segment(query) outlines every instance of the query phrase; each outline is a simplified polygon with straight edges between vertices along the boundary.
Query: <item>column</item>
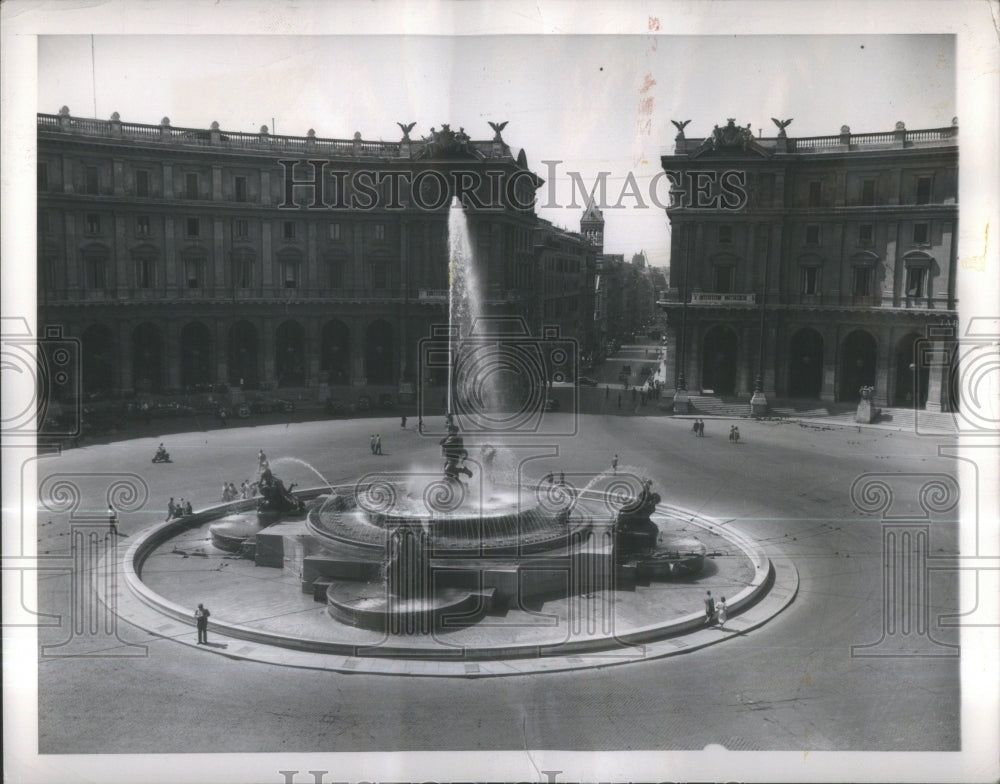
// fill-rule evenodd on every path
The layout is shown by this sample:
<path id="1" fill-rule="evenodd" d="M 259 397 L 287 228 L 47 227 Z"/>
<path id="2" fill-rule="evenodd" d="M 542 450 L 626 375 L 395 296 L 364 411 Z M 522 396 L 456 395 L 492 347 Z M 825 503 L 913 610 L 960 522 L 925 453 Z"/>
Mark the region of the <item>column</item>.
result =
<path id="1" fill-rule="evenodd" d="M 310 221 L 307 225 L 306 250 L 304 264 L 302 284 L 305 288 L 305 296 L 317 296 L 320 290 L 318 273 L 319 261 L 318 238 L 318 226 L 316 222 Z"/>
<path id="2" fill-rule="evenodd" d="M 823 402 L 834 402 L 836 398 L 836 372 L 837 342 L 836 329 L 828 327 L 820 330 L 823 337 L 823 365 L 820 397 Z"/>
<path id="3" fill-rule="evenodd" d="M 113 217 L 114 232 L 112 239 L 112 257 L 111 262 L 114 266 L 114 278 L 113 285 L 118 297 L 122 299 L 127 298 L 131 286 L 132 277 L 128 268 L 132 256 L 125 247 L 126 216 L 116 212 Z"/>
<path id="4" fill-rule="evenodd" d="M 169 294 L 176 294 L 178 286 L 176 243 L 174 234 L 175 228 L 174 217 L 168 213 L 164 218 L 164 258 L 165 280 L 165 291 Z"/>
<path id="5" fill-rule="evenodd" d="M 933 412 L 948 411 L 950 407 L 948 397 L 951 365 L 948 360 L 948 354 L 949 346 L 944 341 L 934 340 L 926 343 L 922 349 L 924 355 L 921 359 L 921 364 L 929 365 L 928 394 L 925 410 Z"/>
<path id="6" fill-rule="evenodd" d="M 259 376 L 258 381 L 262 384 L 273 384 L 276 379 L 275 356 L 276 347 L 275 342 L 275 319 L 271 317 L 256 320 L 259 333 L 259 354 L 257 364 Z"/>
<path id="7" fill-rule="evenodd" d="M 702 386 L 701 370 L 699 362 L 702 331 L 700 323 L 693 318 L 689 307 L 686 332 L 686 342 L 684 356 L 684 367 L 688 390 L 699 394 Z"/>
<path id="8" fill-rule="evenodd" d="M 351 331 L 350 340 L 351 366 L 350 370 L 351 380 L 351 385 L 355 387 L 363 387 L 367 385 L 364 350 L 365 324 L 361 318 L 352 318 L 349 322 Z"/>
<path id="9" fill-rule="evenodd" d="M 182 326 L 176 318 L 172 318 L 166 321 L 164 332 L 164 349 L 163 354 L 167 372 L 163 375 L 167 388 L 179 389 L 181 385 L 181 349 L 180 334 Z"/>
<path id="10" fill-rule="evenodd" d="M 756 374 L 756 366 L 755 361 L 757 352 L 756 345 L 759 337 L 758 332 L 751 323 L 746 322 L 741 325 L 738 333 L 740 343 L 739 347 L 735 388 L 736 394 L 741 396 L 752 393 L 753 388 L 753 380 Z"/>
<path id="11" fill-rule="evenodd" d="M 261 273 L 261 278 L 259 282 L 255 287 L 258 291 L 268 295 L 272 293 L 273 287 L 272 257 L 273 253 L 271 234 L 272 225 L 267 219 L 263 219 L 261 225 L 261 245 L 260 249 Z"/>
<path id="12" fill-rule="evenodd" d="M 887 224 L 887 238 L 885 260 L 885 277 L 881 287 L 882 296 L 888 298 L 888 304 L 895 306 L 899 303 L 900 299 L 895 282 L 897 266 L 899 262 L 897 258 L 899 223 L 894 221 Z"/>
<path id="13" fill-rule="evenodd" d="M 124 165 L 122 160 L 118 159 L 113 159 L 112 163 L 113 185 L 113 195 L 116 197 L 123 197 L 125 193 L 124 182 Z"/>
<path id="14" fill-rule="evenodd" d="M 168 163 L 163 164 L 163 199 L 172 199 L 174 196 L 174 188 L 172 166 Z"/>
<path id="15" fill-rule="evenodd" d="M 218 165 L 213 165 L 212 168 L 211 191 L 211 199 L 214 201 L 219 201 L 223 199 L 222 188 L 222 167 Z"/>
<path id="16" fill-rule="evenodd" d="M 321 321 L 319 317 L 308 317 L 304 324 L 306 336 L 304 349 L 306 353 L 305 361 L 306 369 L 305 386 L 316 386 L 319 382 L 320 371 L 321 331 Z"/>
<path id="17" fill-rule="evenodd" d="M 62 172 L 63 192 L 66 194 L 75 194 L 74 176 L 74 161 L 67 157 L 62 157 Z"/>
<path id="18" fill-rule="evenodd" d="M 228 319 L 219 318 L 215 320 L 215 341 L 216 369 L 216 379 L 217 383 L 227 384 L 229 380 L 228 357 L 229 346 L 228 343 Z"/>
<path id="19" fill-rule="evenodd" d="M 203 290 L 206 296 L 220 297 L 224 289 L 226 280 L 225 269 L 225 224 L 222 218 L 215 218 L 213 222 L 212 245 L 212 254 L 204 271 L 205 279 L 203 283 Z"/>
<path id="20" fill-rule="evenodd" d="M 889 329 L 874 330 L 878 344 L 877 351 L 875 389 L 873 399 L 876 405 L 882 407 L 888 405 L 888 397 L 892 348 Z"/>
<path id="21" fill-rule="evenodd" d="M 121 390 L 126 391 L 132 390 L 133 386 L 132 369 L 132 324 L 126 320 L 122 320 L 118 325 L 119 333 L 120 357 L 120 386 Z"/>

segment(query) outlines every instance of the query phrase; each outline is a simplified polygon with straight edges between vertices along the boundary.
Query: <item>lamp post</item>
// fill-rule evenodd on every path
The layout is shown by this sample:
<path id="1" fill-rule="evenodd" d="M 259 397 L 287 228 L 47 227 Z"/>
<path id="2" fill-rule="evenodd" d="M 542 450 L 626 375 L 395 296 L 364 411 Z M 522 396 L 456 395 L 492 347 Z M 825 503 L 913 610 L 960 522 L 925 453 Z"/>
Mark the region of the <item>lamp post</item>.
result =
<path id="1" fill-rule="evenodd" d="M 758 370 L 751 399 L 751 415 L 756 416 L 764 416 L 768 410 L 768 402 L 764 393 L 764 360 L 766 325 L 766 304 L 769 276 L 769 247 L 770 231 L 768 226 L 764 223 L 764 247 L 763 262 L 764 266 L 763 285 L 761 294 L 758 357 Z M 759 194 L 759 188 L 754 188 L 751 196 L 755 201 Z"/>
<path id="2" fill-rule="evenodd" d="M 690 260 L 690 224 L 685 224 L 683 239 L 684 251 L 684 269 L 683 288 L 681 293 L 682 301 L 682 316 L 680 338 L 678 342 L 677 353 L 678 373 L 672 411 L 676 414 L 688 414 L 690 402 L 686 387 L 686 381 L 684 372 L 686 333 L 686 317 L 688 293 L 690 288 L 689 282 Z"/>

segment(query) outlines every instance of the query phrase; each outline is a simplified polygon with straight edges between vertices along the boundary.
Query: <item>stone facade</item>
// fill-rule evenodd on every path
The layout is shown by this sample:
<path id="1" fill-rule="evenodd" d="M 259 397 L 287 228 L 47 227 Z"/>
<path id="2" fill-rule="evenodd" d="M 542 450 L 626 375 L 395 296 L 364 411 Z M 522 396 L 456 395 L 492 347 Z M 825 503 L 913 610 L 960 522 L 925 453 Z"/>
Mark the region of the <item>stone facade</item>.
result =
<path id="1" fill-rule="evenodd" d="M 677 135 L 674 154 L 660 158 L 671 185 L 671 255 L 669 288 L 660 294 L 659 305 L 668 317 L 668 375 L 688 389 L 749 396 L 759 383 L 767 396 L 814 398 L 826 401 L 857 401 L 861 385 L 874 386 L 874 404 L 945 409 L 952 407 L 943 363 L 928 360 L 954 333 L 957 317 L 955 290 L 957 234 L 958 122 L 945 128 L 908 132 L 902 123 L 886 133 L 852 134 L 846 125 L 836 137 L 788 138 L 784 121 L 776 138 L 758 138 L 731 120 L 704 139 Z"/>
<path id="2" fill-rule="evenodd" d="M 418 380 L 418 342 L 448 318 L 448 212 L 455 186 L 462 189 L 486 302 L 491 311 L 531 318 L 536 314 L 533 196 L 542 181 L 527 168 L 523 152 L 515 158 L 496 126 L 494 138 L 478 142 L 446 125 L 423 138 L 410 140 L 410 124 L 399 142 L 329 139 L 270 135 L 265 126 L 258 134 L 172 127 L 166 117 L 159 126 L 74 118 L 65 107 L 59 115 L 38 114 L 38 324 L 61 324 L 67 335 L 82 340 L 83 380 L 86 393 L 181 390 L 222 383 L 268 387 L 320 385 L 393 388 Z"/>

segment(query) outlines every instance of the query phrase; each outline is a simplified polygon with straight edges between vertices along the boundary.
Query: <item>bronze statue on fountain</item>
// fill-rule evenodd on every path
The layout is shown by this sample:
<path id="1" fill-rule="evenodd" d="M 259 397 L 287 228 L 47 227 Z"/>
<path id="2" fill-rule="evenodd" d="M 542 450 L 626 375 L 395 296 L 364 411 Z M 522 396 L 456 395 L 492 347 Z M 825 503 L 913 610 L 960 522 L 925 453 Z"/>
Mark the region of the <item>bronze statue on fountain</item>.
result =
<path id="1" fill-rule="evenodd" d="M 298 514 L 306 512 L 305 503 L 291 493 L 295 486 L 294 482 L 286 488 L 281 480 L 272 473 L 269 467 L 264 467 L 261 472 L 258 487 L 261 496 L 257 507 L 258 513 L 293 514 Z"/>
<path id="2" fill-rule="evenodd" d="M 442 454 L 445 460 L 444 469 L 445 478 L 458 483 L 460 473 L 471 479 L 473 475 L 472 471 L 464 464 L 469 452 L 464 448 L 464 441 L 449 414 L 448 421 L 448 435 L 439 442 L 442 449 Z"/>
<path id="3" fill-rule="evenodd" d="M 660 531 L 656 524 L 650 519 L 661 499 L 660 495 L 651 490 L 651 480 L 647 479 L 643 481 L 643 489 L 637 498 L 618 512 L 615 523 L 615 537 L 616 551 L 621 558 L 644 551 L 652 550 L 656 547 Z"/>

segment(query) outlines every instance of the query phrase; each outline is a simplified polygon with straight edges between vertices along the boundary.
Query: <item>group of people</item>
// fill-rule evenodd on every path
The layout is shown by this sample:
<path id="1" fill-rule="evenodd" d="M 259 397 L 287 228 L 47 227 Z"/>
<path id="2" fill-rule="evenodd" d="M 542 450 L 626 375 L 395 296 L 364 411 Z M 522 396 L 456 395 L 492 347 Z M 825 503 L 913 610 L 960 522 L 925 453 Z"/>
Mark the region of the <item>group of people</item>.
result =
<path id="1" fill-rule="evenodd" d="M 704 430 L 705 426 L 703 420 L 699 418 L 695 419 L 692 427 L 692 431 L 699 437 L 704 437 Z"/>
<path id="2" fill-rule="evenodd" d="M 191 502 L 181 497 L 179 502 L 175 503 L 174 498 L 170 497 L 168 504 L 168 509 L 167 520 L 193 514 L 193 510 Z"/>
<path id="3" fill-rule="evenodd" d="M 730 427 L 729 438 L 730 442 L 738 443 L 740 440 L 740 435 L 739 428 L 734 425 Z"/>
<path id="4" fill-rule="evenodd" d="M 373 455 L 382 455 L 382 442 L 380 434 L 372 434 L 370 438 L 370 450 Z"/>
<path id="5" fill-rule="evenodd" d="M 257 497 L 259 494 L 259 487 L 257 482 L 251 482 L 248 480 L 244 480 L 238 489 L 233 482 L 223 482 L 223 486 L 221 500 L 224 502 L 240 500 L 245 500 Z"/>
<path id="6" fill-rule="evenodd" d="M 723 628 L 727 618 L 728 611 L 725 596 L 721 597 L 717 603 L 712 596 L 710 590 L 706 592 L 705 605 L 705 626 L 710 626 L 714 623 L 718 624 L 720 628 Z"/>

